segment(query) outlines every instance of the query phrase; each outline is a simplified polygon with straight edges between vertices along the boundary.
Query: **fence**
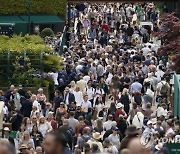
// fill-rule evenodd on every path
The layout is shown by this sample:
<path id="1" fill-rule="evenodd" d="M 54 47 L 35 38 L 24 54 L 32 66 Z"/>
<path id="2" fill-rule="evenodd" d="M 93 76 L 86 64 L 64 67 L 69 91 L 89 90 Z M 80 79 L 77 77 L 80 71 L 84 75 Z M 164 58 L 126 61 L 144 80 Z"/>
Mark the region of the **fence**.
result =
<path id="1" fill-rule="evenodd" d="M 24 85 L 28 87 L 33 87 L 35 83 L 35 79 L 39 82 L 39 86 L 41 86 L 41 81 L 43 69 L 43 62 L 44 54 L 43 52 L 37 53 L 33 53 L 29 51 L 25 51 L 20 53 L 16 52 L 5 51 L 0 53 L 0 83 L 1 87 L 6 87 L 10 85 L 11 84 L 16 84 L 16 85 L 20 84 Z"/>
<path id="2" fill-rule="evenodd" d="M 174 105 L 173 110 L 174 115 L 179 116 L 180 118 L 180 80 L 179 82 L 180 79 L 176 73 L 174 75 L 174 100 L 173 107 Z"/>

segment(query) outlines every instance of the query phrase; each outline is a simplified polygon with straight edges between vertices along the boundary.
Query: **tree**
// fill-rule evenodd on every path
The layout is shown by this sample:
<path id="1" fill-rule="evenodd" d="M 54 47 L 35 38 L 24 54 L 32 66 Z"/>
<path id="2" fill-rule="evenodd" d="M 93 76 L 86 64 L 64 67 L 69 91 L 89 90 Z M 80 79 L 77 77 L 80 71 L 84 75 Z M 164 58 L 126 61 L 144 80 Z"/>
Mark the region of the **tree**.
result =
<path id="1" fill-rule="evenodd" d="M 162 46 L 161 46 L 159 54 L 162 56 L 162 55 L 166 56 L 166 55 L 173 61 L 172 68 L 176 73 L 180 73 L 180 64 L 179 66 L 180 60 L 180 19 L 174 15 L 174 13 L 169 14 L 167 13 L 165 14 L 163 14 L 161 18 L 162 24 L 161 28 L 160 29 L 155 35 L 156 36 L 162 41 Z"/>

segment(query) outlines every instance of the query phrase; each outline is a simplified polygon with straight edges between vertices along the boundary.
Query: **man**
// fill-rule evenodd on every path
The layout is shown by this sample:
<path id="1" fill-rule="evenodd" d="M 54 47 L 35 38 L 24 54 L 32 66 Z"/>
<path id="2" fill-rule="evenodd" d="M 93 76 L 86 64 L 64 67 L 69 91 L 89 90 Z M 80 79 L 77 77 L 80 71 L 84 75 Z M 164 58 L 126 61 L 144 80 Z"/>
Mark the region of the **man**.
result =
<path id="1" fill-rule="evenodd" d="M 86 116 L 88 112 L 88 108 L 91 108 L 92 106 L 91 102 L 89 101 L 88 100 L 88 96 L 86 93 L 84 96 L 84 100 L 81 106 L 83 113 L 84 111 L 85 116 Z"/>
<path id="2" fill-rule="evenodd" d="M 130 79 L 131 78 L 127 77 L 126 72 L 123 72 L 123 75 L 120 80 L 121 84 L 120 89 L 121 87 L 120 91 L 122 92 L 124 88 L 130 89 L 129 88 L 130 83 Z"/>
<path id="3" fill-rule="evenodd" d="M 75 113 L 71 111 L 70 114 L 69 120 L 68 118 L 69 127 L 73 129 L 74 133 L 75 132 L 75 128 L 78 123 L 78 120 L 74 118 L 75 114 Z"/>
<path id="4" fill-rule="evenodd" d="M 136 78 L 134 83 L 131 84 L 130 91 L 131 94 L 135 94 L 133 93 L 137 91 L 141 92 L 142 88 L 142 84 L 140 84 L 138 80 L 140 79 Z"/>
<path id="5" fill-rule="evenodd" d="M 36 154 L 43 154 L 43 151 L 41 146 L 37 146 L 36 149 Z"/>
<path id="6" fill-rule="evenodd" d="M 69 106 L 71 103 L 71 102 L 75 102 L 75 98 L 74 94 L 71 93 L 68 86 L 67 88 L 66 86 L 64 96 L 64 100 L 65 104 Z"/>
<path id="7" fill-rule="evenodd" d="M 54 94 L 55 96 L 53 101 L 54 103 L 54 113 L 56 113 L 57 108 L 61 107 L 60 106 L 60 103 L 63 102 L 63 98 L 61 97 L 60 92 L 59 90 L 56 90 Z"/>
<path id="8" fill-rule="evenodd" d="M 68 154 L 72 153 L 68 150 L 67 145 L 67 143 L 65 138 L 63 134 L 61 133 L 53 132 L 48 134 L 47 134 L 44 139 L 43 144 L 43 148 L 45 152 L 45 154 Z"/>
<path id="9" fill-rule="evenodd" d="M 14 147 L 10 144 L 9 143 L 9 142 L 3 139 L 1 139 L 0 142 L 0 154 L 16 154 L 16 151 Z"/>
<path id="10" fill-rule="evenodd" d="M 22 106 L 21 110 L 24 117 L 30 117 L 31 112 L 32 108 L 32 101 L 30 99 L 30 95 L 27 95 L 26 99 L 27 98 L 23 103 L 22 101 Z"/>
<path id="11" fill-rule="evenodd" d="M 15 145 L 14 140 L 11 136 L 10 138 L 10 129 L 7 127 L 6 126 L 3 130 L 3 134 L 2 138 L 7 139 L 14 147 Z"/>
<path id="12" fill-rule="evenodd" d="M 142 48 L 143 55 L 146 56 L 150 51 L 151 53 L 151 46 L 146 46 L 145 44 L 144 48 Z"/>
<path id="13" fill-rule="evenodd" d="M 17 112 L 20 112 L 18 111 L 13 111 L 13 114 L 11 118 L 10 117 L 10 121 L 12 124 L 12 130 L 14 131 L 18 131 L 21 125 L 23 118 L 23 116 Z"/>
<path id="14" fill-rule="evenodd" d="M 88 100 L 93 104 L 93 102 L 95 94 L 94 95 L 95 91 L 96 90 L 92 87 L 92 83 L 93 82 L 89 81 L 87 86 L 84 90 L 84 94 L 85 92 L 88 96 Z"/>
<path id="15" fill-rule="evenodd" d="M 6 92 L 5 96 L 8 101 L 11 99 L 13 99 L 13 92 L 15 88 L 15 86 L 13 85 L 11 85 L 9 90 Z"/>
<path id="16" fill-rule="evenodd" d="M 164 98 L 168 98 L 170 93 L 170 86 L 166 79 L 165 80 L 165 75 L 163 78 L 162 76 L 162 81 L 158 83 L 156 93 L 157 101 L 159 98 L 163 99 Z"/>
<path id="17" fill-rule="evenodd" d="M 108 122 L 107 120 L 104 124 L 104 129 L 107 130 L 111 129 L 111 127 L 117 122 L 113 121 L 113 116 L 111 115 L 108 116 Z"/>
<path id="18" fill-rule="evenodd" d="M 59 128 L 58 132 L 64 135 L 68 145 L 72 150 L 73 138 L 74 133 L 72 129 L 72 128 L 69 127 L 69 123 L 68 119 L 64 119 L 63 121 L 63 125 L 59 127 Z"/>

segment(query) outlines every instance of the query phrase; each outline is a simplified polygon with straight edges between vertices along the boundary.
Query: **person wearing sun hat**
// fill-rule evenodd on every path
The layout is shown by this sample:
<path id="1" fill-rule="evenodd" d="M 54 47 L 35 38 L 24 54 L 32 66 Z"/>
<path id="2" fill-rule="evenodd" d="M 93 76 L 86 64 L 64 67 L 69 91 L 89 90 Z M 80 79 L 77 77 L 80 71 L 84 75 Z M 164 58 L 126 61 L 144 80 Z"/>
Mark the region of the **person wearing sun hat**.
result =
<path id="1" fill-rule="evenodd" d="M 14 146 L 15 146 L 14 140 L 10 135 L 10 129 L 8 127 L 4 127 L 3 132 L 2 138 L 7 139 L 8 139 L 9 142 Z"/>
<path id="2" fill-rule="evenodd" d="M 22 144 L 19 149 L 20 153 L 24 154 L 29 152 L 27 150 L 28 148 L 26 144 Z"/>
<path id="3" fill-rule="evenodd" d="M 103 153 L 103 147 L 101 142 L 99 141 L 102 137 L 100 133 L 98 132 L 94 132 L 91 139 L 90 138 L 87 142 L 90 146 L 91 148 L 93 144 L 99 145 L 98 146 L 98 147 L 101 153 L 102 151 Z"/>
<path id="4" fill-rule="evenodd" d="M 118 122 L 119 120 L 119 115 L 123 115 L 123 116 L 126 120 L 127 116 L 127 114 L 125 112 L 123 108 L 124 108 L 124 105 L 120 103 L 118 103 L 116 107 L 117 111 L 116 109 L 115 117 L 115 121 Z"/>

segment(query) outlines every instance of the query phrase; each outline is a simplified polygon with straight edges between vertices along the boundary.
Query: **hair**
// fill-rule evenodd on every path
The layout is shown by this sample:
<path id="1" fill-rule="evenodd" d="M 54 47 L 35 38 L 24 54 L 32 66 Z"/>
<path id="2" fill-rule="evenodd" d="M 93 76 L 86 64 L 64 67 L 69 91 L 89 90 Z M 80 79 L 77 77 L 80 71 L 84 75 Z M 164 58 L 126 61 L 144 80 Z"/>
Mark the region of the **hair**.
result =
<path id="1" fill-rule="evenodd" d="M 137 109 L 137 103 L 134 102 L 132 105 L 133 105 L 133 109 Z"/>
<path id="2" fill-rule="evenodd" d="M 151 103 L 147 103 L 147 106 L 146 106 L 149 110 L 151 107 Z"/>
<path id="3" fill-rule="evenodd" d="M 71 118 L 72 117 L 76 114 L 72 111 L 70 113 Z"/>
<path id="4" fill-rule="evenodd" d="M 9 154 L 16 154 L 16 151 L 14 146 L 8 142 L 3 141 L 3 139 L 1 139 L 0 142 L 0 148 L 5 147 L 7 147 L 8 153 Z"/>
<path id="5" fill-rule="evenodd" d="M 60 95 L 60 91 L 58 90 L 54 91 L 59 95 Z"/>
<path id="6" fill-rule="evenodd" d="M 30 139 L 30 135 L 28 131 L 26 131 L 23 133 L 22 140 L 23 142 L 25 138 L 24 139 L 26 132 L 29 136 L 29 140 Z"/>
<path id="7" fill-rule="evenodd" d="M 99 119 L 96 121 L 97 125 L 98 128 L 102 128 L 103 127 L 103 123 L 102 120 Z"/>

